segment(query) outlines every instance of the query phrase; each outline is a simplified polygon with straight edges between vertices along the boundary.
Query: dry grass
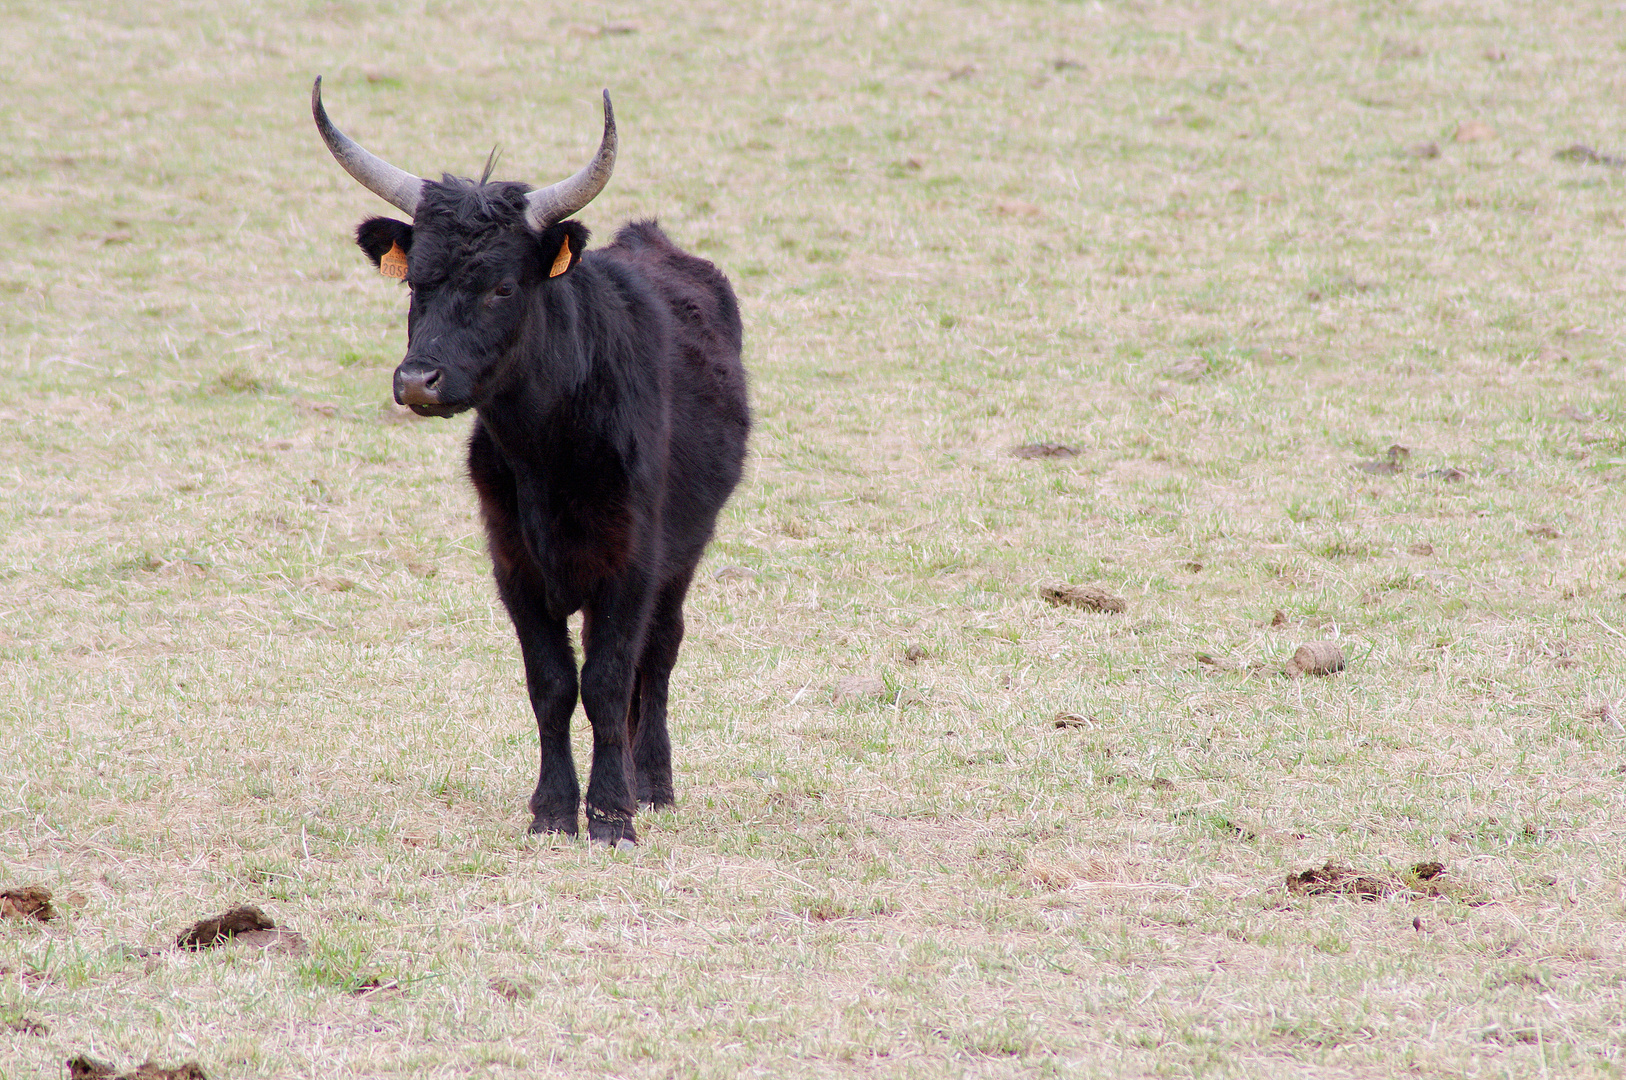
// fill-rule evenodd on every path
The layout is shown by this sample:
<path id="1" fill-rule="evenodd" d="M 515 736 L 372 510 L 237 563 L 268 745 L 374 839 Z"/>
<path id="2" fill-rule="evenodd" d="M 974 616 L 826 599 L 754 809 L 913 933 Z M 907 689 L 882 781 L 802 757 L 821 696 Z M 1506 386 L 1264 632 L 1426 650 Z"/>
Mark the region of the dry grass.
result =
<path id="1" fill-rule="evenodd" d="M 1626 372 L 1619 315 L 1626 176 L 1606 163 L 1553 154 L 1577 142 L 1621 156 L 1619 14 L 1606 4 L 1082 5 L 659 6 L 231 5 L 13 4 L 0 83 L 0 485 L 0 887 L 48 885 L 61 917 L 0 925 L 0 1076 L 52 1075 L 69 1055 L 201 1062 L 212 1076 L 1544 1075 L 1622 1071 L 1626 585 Z M 402 293 L 367 270 L 345 235 L 378 205 L 327 160 L 304 109 L 318 71 L 339 124 L 407 169 L 471 173 L 500 142 L 504 176 L 554 180 L 591 149 L 598 86 L 615 91 L 623 158 L 589 225 L 650 213 L 733 275 L 745 304 L 758 426 L 750 472 L 699 580 L 674 696 L 681 803 L 639 825 L 645 846 L 629 856 L 523 837 L 536 746 L 510 630 L 495 602 L 459 459 L 465 423 L 405 421 L 385 401 L 402 342 Z M 244 948 L 134 955 L 244 901 L 306 936 L 306 956 Z M 1333 861 L 1391 884 L 1378 899 L 1289 893 L 1286 875 Z M 1298 644 L 1337 640 L 1349 666 L 1333 678 L 1279 677 Z M 1125 601 L 1122 614 L 1047 604 L 1041 587 L 1092 584 Z M 1406 887 L 1408 867 L 1444 863 L 1439 888 Z M 1078 449 L 1076 457 L 1013 457 L 1041 441 Z"/>

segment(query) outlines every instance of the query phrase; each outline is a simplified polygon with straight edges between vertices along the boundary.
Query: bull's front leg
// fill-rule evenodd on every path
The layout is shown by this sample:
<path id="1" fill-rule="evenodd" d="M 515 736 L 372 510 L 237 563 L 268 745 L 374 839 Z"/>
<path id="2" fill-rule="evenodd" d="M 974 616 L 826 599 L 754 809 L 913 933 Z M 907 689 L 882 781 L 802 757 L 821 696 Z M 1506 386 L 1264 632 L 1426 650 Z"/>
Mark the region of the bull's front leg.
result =
<path id="1" fill-rule="evenodd" d="M 570 747 L 569 728 L 578 693 L 577 675 L 566 622 L 548 616 L 538 602 L 535 593 L 499 576 L 499 591 L 509 611 L 521 647 L 529 699 L 538 725 L 540 749 L 539 779 L 528 805 L 533 815 L 530 833 L 577 834 L 580 791 Z"/>
<path id="2" fill-rule="evenodd" d="M 524 660 L 529 696 L 538 727 L 540 747 L 539 778 L 528 804 L 533 816 L 530 833 L 554 833 L 574 836 L 577 832 L 580 791 L 570 748 L 569 728 L 577 697 L 577 677 L 566 625 L 562 622 L 545 621 L 534 627 L 523 627 L 516 618 Z"/>
<path id="3" fill-rule="evenodd" d="M 603 589 L 584 610 L 584 660 L 581 672 L 581 699 L 593 732 L 593 755 L 587 788 L 585 810 L 590 841 L 614 845 L 623 840 L 638 842 L 633 823 L 637 802 L 629 713 L 640 655 L 654 597 L 654 586 L 647 576 L 633 572 Z"/>
<path id="4" fill-rule="evenodd" d="M 571 754 L 569 724 L 577 701 L 578 681 L 566 620 L 570 610 L 550 597 L 549 582 L 539 568 L 546 548 L 535 520 L 534 497 L 522 505 L 519 496 L 520 483 L 483 426 L 477 422 L 470 440 L 469 469 L 481 499 L 498 591 L 511 618 L 521 648 L 530 702 L 537 722 L 540 742 L 539 780 L 529 803 L 533 816 L 531 833 L 577 834 L 580 790 Z"/>

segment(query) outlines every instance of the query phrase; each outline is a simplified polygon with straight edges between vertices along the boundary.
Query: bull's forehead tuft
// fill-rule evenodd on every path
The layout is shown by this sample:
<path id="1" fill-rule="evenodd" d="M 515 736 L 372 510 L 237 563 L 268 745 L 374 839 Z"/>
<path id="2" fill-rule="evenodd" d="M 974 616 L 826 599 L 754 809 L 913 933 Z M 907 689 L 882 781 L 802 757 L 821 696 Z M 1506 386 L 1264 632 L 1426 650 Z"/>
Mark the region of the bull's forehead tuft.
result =
<path id="1" fill-rule="evenodd" d="M 447 175 L 438 182 L 425 182 L 415 221 L 426 224 L 431 222 L 470 232 L 509 228 L 523 223 L 526 209 L 525 195 L 530 189 L 527 185 L 515 182 L 494 182 L 482 184 L 473 180 Z"/>

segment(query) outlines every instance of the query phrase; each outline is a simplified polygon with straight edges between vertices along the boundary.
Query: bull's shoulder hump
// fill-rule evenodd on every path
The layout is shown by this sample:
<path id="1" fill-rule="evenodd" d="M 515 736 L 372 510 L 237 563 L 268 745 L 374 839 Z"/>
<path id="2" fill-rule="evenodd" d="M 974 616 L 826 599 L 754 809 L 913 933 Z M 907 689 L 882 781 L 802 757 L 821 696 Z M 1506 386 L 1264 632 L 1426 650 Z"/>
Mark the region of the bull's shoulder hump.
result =
<path id="1" fill-rule="evenodd" d="M 655 218 L 625 223 L 618 231 L 613 242 L 617 246 L 634 251 L 650 248 L 655 248 L 673 251 L 678 250 L 675 245 L 660 227 Z"/>

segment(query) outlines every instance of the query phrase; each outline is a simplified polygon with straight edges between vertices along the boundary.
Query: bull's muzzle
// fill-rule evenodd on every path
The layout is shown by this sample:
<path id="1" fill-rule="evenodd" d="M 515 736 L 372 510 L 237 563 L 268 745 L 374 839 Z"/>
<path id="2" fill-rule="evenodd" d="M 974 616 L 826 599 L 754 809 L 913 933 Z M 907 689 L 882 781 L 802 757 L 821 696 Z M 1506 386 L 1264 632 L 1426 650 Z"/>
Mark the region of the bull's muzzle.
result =
<path id="1" fill-rule="evenodd" d="M 440 387 L 442 376 L 441 368 L 421 362 L 409 360 L 401 364 L 396 370 L 394 377 L 394 397 L 399 404 L 410 406 L 432 406 L 441 404 Z"/>

